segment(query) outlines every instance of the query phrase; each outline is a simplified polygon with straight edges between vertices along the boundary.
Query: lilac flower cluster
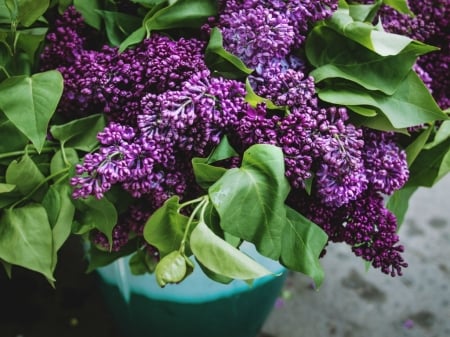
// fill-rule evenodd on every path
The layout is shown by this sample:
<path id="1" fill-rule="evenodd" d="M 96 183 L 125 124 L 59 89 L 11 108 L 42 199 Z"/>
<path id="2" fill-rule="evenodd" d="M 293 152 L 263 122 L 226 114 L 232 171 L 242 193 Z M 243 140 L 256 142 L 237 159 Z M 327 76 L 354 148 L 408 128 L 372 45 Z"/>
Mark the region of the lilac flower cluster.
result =
<path id="1" fill-rule="evenodd" d="M 365 140 L 363 153 L 363 157 L 366 169 L 367 178 L 371 185 L 371 189 L 389 195 L 403 186 L 409 178 L 409 172 L 407 168 L 407 162 L 406 153 L 395 143 L 395 134 L 386 132 L 375 132 L 368 129 L 364 131 L 365 135 Z"/>
<path id="2" fill-rule="evenodd" d="M 119 250 L 133 235 L 142 235 L 143 224 L 149 215 L 174 194 L 182 199 L 193 196 L 199 190 L 192 172 L 191 159 L 196 156 L 207 156 L 226 134 L 239 154 L 252 145 L 264 143 L 279 146 L 284 154 L 287 178 L 292 188 L 288 203 L 322 227 L 330 235 L 330 241 L 347 242 L 355 253 L 386 273 L 399 274 L 406 265 L 400 254 L 403 249 L 398 243 L 395 219 L 382 203 L 382 194 L 390 194 L 402 187 L 408 177 L 405 152 L 397 146 L 393 135 L 352 125 L 345 107 L 325 106 L 318 100 L 313 78 L 309 77 L 307 65 L 295 52 L 305 39 L 309 25 L 328 16 L 336 9 L 337 1 L 281 0 L 230 0 L 221 2 L 221 10 L 215 24 L 222 30 L 225 49 L 237 55 L 255 71 L 247 78 L 255 93 L 272 102 L 275 107 L 262 102 L 252 105 L 247 102 L 245 85 L 240 81 L 220 77 L 208 69 L 203 59 L 205 41 L 183 38 L 176 40 L 155 34 L 134 48 L 119 54 L 116 48 L 105 46 L 99 50 L 88 50 L 80 16 L 71 7 L 57 23 L 42 58 L 43 68 L 57 67 L 64 76 L 65 88 L 59 111 L 68 117 L 103 112 L 108 117 L 108 125 L 98 136 L 100 147 L 96 152 L 85 155 L 83 163 L 76 166 L 76 175 L 71 180 L 74 198 L 93 196 L 101 198 L 116 184 L 131 195 L 133 201 L 113 231 L 112 250 Z M 99 232 L 93 232 L 93 241 L 101 247 L 110 248 L 106 236 Z M 74 50 L 66 56 L 66 49 Z"/>
<path id="3" fill-rule="evenodd" d="M 321 226 L 328 233 L 330 242 L 344 242 L 352 247 L 352 251 L 358 256 L 371 263 L 373 267 L 382 269 L 381 271 L 392 276 L 402 275 L 402 268 L 408 267 L 401 254 L 404 250 L 403 246 L 399 244 L 399 238 L 396 232 L 397 226 L 395 216 L 385 208 L 382 196 L 376 192 L 370 191 L 366 191 L 361 197 L 356 200 L 349 203 L 342 207 L 327 206 L 313 198 L 309 198 L 290 200 L 296 205 L 301 205 L 300 208 L 303 213 L 314 222 Z"/>
<path id="4" fill-rule="evenodd" d="M 325 204 L 338 207 L 347 204 L 350 200 L 355 200 L 359 197 L 361 193 L 367 189 L 367 179 L 361 151 L 364 145 L 364 141 L 362 137 L 362 130 L 357 128 L 351 124 L 347 123 L 348 116 L 345 108 L 337 109 L 333 107 L 328 109 L 325 119 L 318 126 L 320 132 L 315 138 L 314 142 L 319 151 L 321 160 L 316 173 L 317 185 L 317 193 Z"/>
<path id="5" fill-rule="evenodd" d="M 134 124 L 136 116 L 139 112 L 140 102 L 143 96 L 150 92 L 159 93 L 169 89 L 176 89 L 195 72 L 206 69 L 203 59 L 204 42 L 194 39 L 180 39 L 175 41 L 165 36 L 154 35 L 151 39 L 146 40 L 135 48 L 118 53 L 118 49 L 104 45 L 101 50 L 93 50 L 87 48 L 86 30 L 80 14 L 73 7 L 69 7 L 62 18 L 56 22 L 55 32 L 49 34 L 48 44 L 42 54 L 41 61 L 43 69 L 58 69 L 64 77 L 64 92 L 58 108 L 58 112 L 69 117 L 74 117 L 103 112 L 116 121 Z M 66 49 L 72 51 L 68 58 Z"/>
<path id="6" fill-rule="evenodd" d="M 250 67 L 267 64 L 275 59 L 283 59 L 295 48 L 299 47 L 305 41 L 309 26 L 312 23 L 330 16 L 337 8 L 337 1 L 333 0 L 318 1 L 300 0 L 283 1 L 279 0 L 265 0 L 261 1 L 255 0 L 229 0 L 224 2 L 218 24 L 222 31 L 225 44 L 230 52 L 238 56 Z"/>
<path id="7" fill-rule="evenodd" d="M 238 124 L 237 114 L 246 104 L 244 99 L 245 89 L 242 83 L 232 80 L 212 77 L 207 69 L 191 76 L 189 80 L 185 81 L 179 90 L 169 90 L 159 95 L 149 94 L 144 97 L 142 113 L 138 117 L 138 125 L 146 139 L 151 139 L 155 142 L 169 144 L 190 154 L 190 158 L 195 155 L 200 156 L 207 156 L 214 146 L 220 142 L 221 137 Z"/>

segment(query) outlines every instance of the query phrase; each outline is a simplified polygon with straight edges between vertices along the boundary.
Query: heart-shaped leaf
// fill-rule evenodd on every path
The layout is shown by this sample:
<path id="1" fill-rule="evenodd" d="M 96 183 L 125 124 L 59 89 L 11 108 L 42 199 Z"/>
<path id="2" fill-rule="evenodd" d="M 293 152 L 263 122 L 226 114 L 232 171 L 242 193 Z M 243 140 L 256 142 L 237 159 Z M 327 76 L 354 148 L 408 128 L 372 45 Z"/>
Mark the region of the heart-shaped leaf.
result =
<path id="1" fill-rule="evenodd" d="M 144 237 L 146 241 L 158 249 L 159 253 L 163 257 L 175 250 L 179 249 L 189 218 L 179 213 L 179 198 L 175 196 L 169 199 L 157 210 L 153 213 L 145 225 L 144 230 Z"/>
<path id="2" fill-rule="evenodd" d="M 92 226 L 100 231 L 108 238 L 108 242 L 112 245 L 112 232 L 117 223 L 118 216 L 117 211 L 114 205 L 107 198 L 97 199 L 91 196 L 85 199 L 81 199 L 77 200 L 77 208 L 81 209 L 83 215 L 78 219 L 82 227 L 83 226 Z"/>
<path id="3" fill-rule="evenodd" d="M 52 70 L 42 73 L 37 73 L 30 77 L 26 76 L 17 76 L 9 78 L 0 83 L 0 108 L 6 116 L 35 146 L 38 152 L 41 151 L 47 136 L 47 130 L 48 124 L 55 110 L 63 91 L 63 80 L 62 75 L 57 71 Z"/>
<path id="4" fill-rule="evenodd" d="M 53 251 L 52 242 L 52 233 L 51 229 L 45 208 L 38 204 L 30 204 L 23 207 L 4 210 L 0 220 L 0 258 L 11 264 L 20 266 L 41 273 L 50 281 L 54 281 L 52 270 Z"/>
<path id="5" fill-rule="evenodd" d="M 228 170 L 216 183 L 209 188 L 209 196 L 221 219 L 221 226 L 223 230 L 235 236 L 254 243 L 261 254 L 274 259 L 278 259 L 281 247 L 281 237 L 285 221 L 285 211 L 284 202 L 290 188 L 284 174 L 284 158 L 281 149 L 275 146 L 264 144 L 257 144 L 249 148 L 244 154 L 241 167 Z"/>

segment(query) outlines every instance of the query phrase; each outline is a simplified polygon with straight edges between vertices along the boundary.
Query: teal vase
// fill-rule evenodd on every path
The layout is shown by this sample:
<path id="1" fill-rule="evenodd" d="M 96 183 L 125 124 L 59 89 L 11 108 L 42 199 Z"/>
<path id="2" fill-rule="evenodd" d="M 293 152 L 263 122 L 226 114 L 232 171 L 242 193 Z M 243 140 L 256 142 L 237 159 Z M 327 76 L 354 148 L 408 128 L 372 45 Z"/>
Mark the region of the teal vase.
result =
<path id="1" fill-rule="evenodd" d="M 242 281 L 234 281 L 226 285 L 215 282 L 205 276 L 198 265 L 192 274 L 181 283 L 160 288 L 157 284 L 154 275 L 145 275 L 137 276 L 130 273 L 128 265 L 128 258 L 123 258 L 106 267 L 98 269 L 101 287 L 105 300 L 122 332 L 125 337 L 253 337 L 257 336 L 264 322 L 271 311 L 283 285 L 286 275 L 286 270 L 276 262 L 259 256 L 256 260 L 272 271 L 274 275 L 257 279 L 251 287 Z"/>

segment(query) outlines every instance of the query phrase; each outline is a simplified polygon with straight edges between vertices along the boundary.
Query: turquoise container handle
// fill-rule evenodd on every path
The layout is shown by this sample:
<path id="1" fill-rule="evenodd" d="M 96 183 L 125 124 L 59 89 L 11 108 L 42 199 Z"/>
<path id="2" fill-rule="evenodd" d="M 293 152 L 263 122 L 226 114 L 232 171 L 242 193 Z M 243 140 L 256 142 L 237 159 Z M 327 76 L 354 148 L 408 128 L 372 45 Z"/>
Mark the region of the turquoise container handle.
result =
<path id="1" fill-rule="evenodd" d="M 244 251 L 273 272 L 275 276 L 269 276 L 257 279 L 251 287 L 242 281 L 234 281 L 227 285 L 214 282 L 205 276 L 198 265 L 194 268 L 194 273 L 181 283 L 177 285 L 169 285 L 162 289 L 157 285 L 154 275 L 147 275 L 135 276 L 130 273 L 128 265 L 129 258 L 123 258 L 106 267 L 98 269 L 101 288 L 106 302 L 125 337 L 256 337 L 282 289 L 287 272 L 284 267 L 272 260 L 259 256 L 254 250 L 252 246 L 246 246 Z"/>

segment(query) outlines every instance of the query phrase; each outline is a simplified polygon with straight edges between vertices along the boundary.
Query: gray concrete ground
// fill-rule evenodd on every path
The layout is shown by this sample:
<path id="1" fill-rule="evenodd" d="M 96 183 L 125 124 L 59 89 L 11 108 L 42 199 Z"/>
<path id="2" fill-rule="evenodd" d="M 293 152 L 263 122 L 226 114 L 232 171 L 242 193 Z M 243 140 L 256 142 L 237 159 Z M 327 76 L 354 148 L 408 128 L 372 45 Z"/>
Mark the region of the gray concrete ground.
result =
<path id="1" fill-rule="evenodd" d="M 313 290 L 309 279 L 299 274 L 289 276 L 284 292 L 284 298 L 273 311 L 263 328 L 262 337 L 275 337 L 450 337 L 450 175 L 430 189 L 424 188 L 419 189 L 410 201 L 410 208 L 399 234 L 406 249 L 404 256 L 409 264 L 402 277 L 391 278 L 374 269 L 366 272 L 364 263 L 354 257 L 346 245 L 330 245 L 327 254 L 322 261 L 326 275 L 324 283 L 318 291 Z"/>

